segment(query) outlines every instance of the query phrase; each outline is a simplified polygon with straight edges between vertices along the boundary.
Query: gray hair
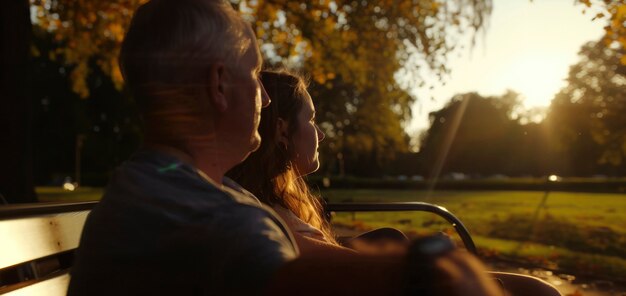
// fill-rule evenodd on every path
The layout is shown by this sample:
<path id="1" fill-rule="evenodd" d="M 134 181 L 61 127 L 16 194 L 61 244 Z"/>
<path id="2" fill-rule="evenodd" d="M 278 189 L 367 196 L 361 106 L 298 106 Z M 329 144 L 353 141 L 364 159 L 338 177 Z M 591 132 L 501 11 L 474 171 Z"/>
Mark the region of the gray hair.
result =
<path id="1" fill-rule="evenodd" d="M 223 62 L 230 71 L 238 68 L 239 61 L 249 48 L 254 37 L 249 27 L 228 2 L 217 0 L 151 0 L 136 10 L 122 45 L 119 61 L 124 79 L 137 102 L 146 124 L 159 129 L 174 129 L 164 134 L 177 134 L 182 129 L 196 126 L 200 129 L 198 117 L 204 117 L 213 111 L 203 94 L 209 67 L 216 62 Z"/>

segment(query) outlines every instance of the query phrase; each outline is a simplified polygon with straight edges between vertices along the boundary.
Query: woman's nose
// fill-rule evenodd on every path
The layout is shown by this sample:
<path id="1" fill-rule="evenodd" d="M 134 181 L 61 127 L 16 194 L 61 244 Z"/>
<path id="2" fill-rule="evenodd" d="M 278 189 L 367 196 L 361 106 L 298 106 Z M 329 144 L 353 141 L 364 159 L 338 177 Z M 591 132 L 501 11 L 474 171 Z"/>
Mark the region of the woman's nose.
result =
<path id="1" fill-rule="evenodd" d="M 317 124 L 315 125 L 318 135 L 318 142 L 321 142 L 325 137 L 325 135 Z"/>

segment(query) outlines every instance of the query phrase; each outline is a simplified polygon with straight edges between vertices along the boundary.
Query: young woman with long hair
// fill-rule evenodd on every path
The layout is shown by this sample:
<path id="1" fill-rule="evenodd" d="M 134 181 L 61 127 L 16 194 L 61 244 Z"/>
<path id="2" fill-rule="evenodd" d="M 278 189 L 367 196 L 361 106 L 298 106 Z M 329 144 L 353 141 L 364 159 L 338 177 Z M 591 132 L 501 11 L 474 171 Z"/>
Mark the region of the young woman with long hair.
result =
<path id="1" fill-rule="evenodd" d="M 265 203 L 273 207 L 288 225 L 294 234 L 303 253 L 319 247 L 328 247 L 348 251 L 337 243 L 328 223 L 323 216 L 323 210 L 319 196 L 313 194 L 302 177 L 319 169 L 318 151 L 318 143 L 324 139 L 324 134 L 315 123 L 315 110 L 311 97 L 307 91 L 307 84 L 301 76 L 284 71 L 264 71 L 261 75 L 261 80 L 272 101 L 270 105 L 262 111 L 259 132 L 262 138 L 261 146 L 243 162 L 228 173 L 230 177 Z"/>

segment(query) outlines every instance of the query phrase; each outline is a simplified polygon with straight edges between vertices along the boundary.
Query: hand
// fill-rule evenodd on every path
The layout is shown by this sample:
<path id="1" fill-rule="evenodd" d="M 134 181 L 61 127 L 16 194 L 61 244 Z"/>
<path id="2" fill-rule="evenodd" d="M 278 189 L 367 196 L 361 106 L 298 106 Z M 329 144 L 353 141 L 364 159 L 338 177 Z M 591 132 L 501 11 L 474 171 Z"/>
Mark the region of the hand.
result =
<path id="1" fill-rule="evenodd" d="M 486 267 L 473 255 L 465 251 L 460 250 L 456 250 L 448 254 L 435 260 L 434 265 L 436 273 L 435 288 L 435 292 L 440 295 L 454 295 L 477 296 L 500 296 L 505 295 L 505 292 L 497 283 L 486 271 Z"/>
<path id="2" fill-rule="evenodd" d="M 454 244 L 446 235 L 436 235 L 416 240 L 409 248 L 407 259 L 408 268 L 407 273 L 408 277 L 407 290 L 407 295 L 419 295 L 424 296 L 439 295 L 501 296 L 505 293 L 487 273 L 485 267 L 478 259 L 468 252 L 457 249 Z"/>

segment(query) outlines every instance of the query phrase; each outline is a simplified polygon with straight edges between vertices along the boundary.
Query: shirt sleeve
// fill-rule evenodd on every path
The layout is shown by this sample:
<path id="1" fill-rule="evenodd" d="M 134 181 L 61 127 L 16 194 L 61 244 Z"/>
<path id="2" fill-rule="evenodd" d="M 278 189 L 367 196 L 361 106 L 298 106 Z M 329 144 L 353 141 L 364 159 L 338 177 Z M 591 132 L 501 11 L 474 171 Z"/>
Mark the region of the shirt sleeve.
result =
<path id="1" fill-rule="evenodd" d="M 297 257 L 297 248 L 291 240 L 289 232 L 282 224 L 280 220 L 275 218 L 270 212 L 260 208 L 244 205 L 238 205 L 222 211 L 209 225 L 211 250 L 210 262 L 207 262 L 209 280 L 206 282 L 214 287 L 208 290 L 215 290 L 216 294 L 222 295 L 256 295 L 262 292 L 273 274 L 285 263 Z"/>

